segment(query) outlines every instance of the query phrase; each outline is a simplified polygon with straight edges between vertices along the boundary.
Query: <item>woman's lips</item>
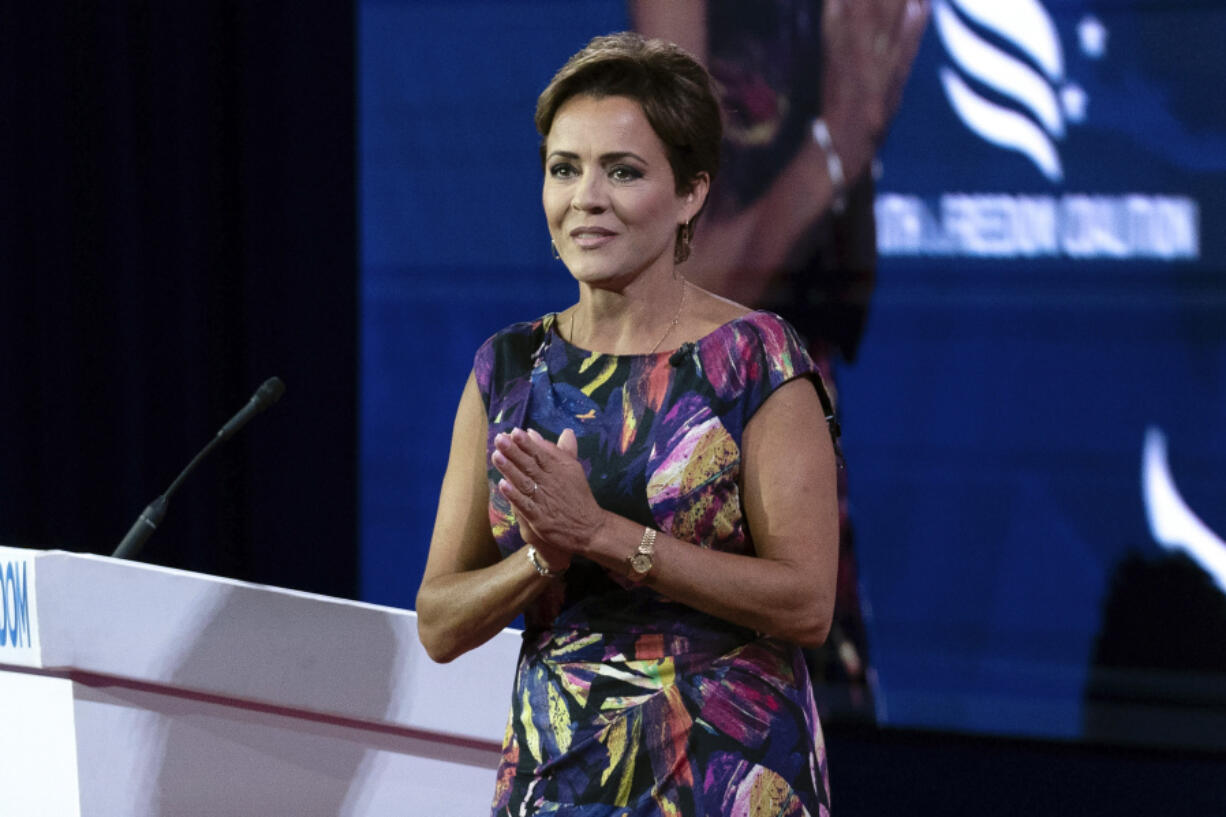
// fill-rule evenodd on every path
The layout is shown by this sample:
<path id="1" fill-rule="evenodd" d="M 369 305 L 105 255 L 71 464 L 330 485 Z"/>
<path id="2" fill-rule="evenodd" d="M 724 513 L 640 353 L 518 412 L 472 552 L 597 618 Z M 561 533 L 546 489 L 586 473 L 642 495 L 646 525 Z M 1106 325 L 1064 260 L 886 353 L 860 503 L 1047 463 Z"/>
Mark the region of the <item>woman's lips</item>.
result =
<path id="1" fill-rule="evenodd" d="M 570 236 L 575 245 L 583 249 L 595 249 L 608 243 L 617 235 L 612 231 L 597 227 L 580 227 L 571 231 Z"/>

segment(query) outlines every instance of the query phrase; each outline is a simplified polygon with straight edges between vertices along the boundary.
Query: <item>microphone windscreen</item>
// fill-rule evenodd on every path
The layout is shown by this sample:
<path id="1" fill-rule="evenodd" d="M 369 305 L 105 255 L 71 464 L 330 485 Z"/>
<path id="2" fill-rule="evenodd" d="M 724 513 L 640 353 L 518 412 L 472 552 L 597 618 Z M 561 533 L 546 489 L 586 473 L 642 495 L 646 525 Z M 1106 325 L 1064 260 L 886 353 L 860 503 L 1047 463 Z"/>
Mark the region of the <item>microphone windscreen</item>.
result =
<path id="1" fill-rule="evenodd" d="M 285 383 L 279 378 L 274 376 L 265 381 L 257 390 L 256 397 L 261 406 L 265 408 L 275 403 L 283 394 L 285 390 Z"/>

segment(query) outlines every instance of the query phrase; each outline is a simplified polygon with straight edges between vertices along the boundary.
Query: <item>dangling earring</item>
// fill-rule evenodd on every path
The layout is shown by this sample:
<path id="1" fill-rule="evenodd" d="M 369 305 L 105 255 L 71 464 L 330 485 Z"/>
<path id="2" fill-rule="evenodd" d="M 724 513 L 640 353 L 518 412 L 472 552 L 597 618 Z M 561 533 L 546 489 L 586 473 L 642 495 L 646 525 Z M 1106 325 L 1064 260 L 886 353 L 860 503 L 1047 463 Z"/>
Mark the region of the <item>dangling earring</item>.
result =
<path id="1" fill-rule="evenodd" d="M 551 247 L 552 255 L 555 260 L 561 260 L 560 254 L 557 247 L 555 242 L 551 239 Z"/>
<path id="2" fill-rule="evenodd" d="M 691 244 L 693 232 L 693 223 L 691 221 L 678 225 L 677 236 L 674 251 L 674 262 L 678 264 L 682 263 L 690 257 L 691 251 Z"/>

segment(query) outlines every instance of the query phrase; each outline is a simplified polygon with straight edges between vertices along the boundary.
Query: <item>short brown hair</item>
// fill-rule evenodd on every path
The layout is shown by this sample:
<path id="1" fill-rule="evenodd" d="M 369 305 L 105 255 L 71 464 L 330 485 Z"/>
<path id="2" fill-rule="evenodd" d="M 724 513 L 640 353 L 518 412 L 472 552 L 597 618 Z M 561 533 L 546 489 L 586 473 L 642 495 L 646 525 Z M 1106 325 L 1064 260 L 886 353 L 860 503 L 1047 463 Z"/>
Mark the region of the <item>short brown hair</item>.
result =
<path id="1" fill-rule="evenodd" d="M 558 110 L 572 97 L 583 95 L 597 97 L 622 96 L 637 100 L 654 132 L 664 144 L 678 194 L 687 193 L 700 174 L 705 172 L 713 182 L 719 168 L 722 125 L 719 106 L 709 74 L 690 54 L 674 44 L 658 39 L 648 39 L 634 32 L 623 32 L 594 38 L 562 66 L 538 99 L 534 122 L 542 138 L 541 153 L 543 163 L 545 147 L 544 143 Z"/>

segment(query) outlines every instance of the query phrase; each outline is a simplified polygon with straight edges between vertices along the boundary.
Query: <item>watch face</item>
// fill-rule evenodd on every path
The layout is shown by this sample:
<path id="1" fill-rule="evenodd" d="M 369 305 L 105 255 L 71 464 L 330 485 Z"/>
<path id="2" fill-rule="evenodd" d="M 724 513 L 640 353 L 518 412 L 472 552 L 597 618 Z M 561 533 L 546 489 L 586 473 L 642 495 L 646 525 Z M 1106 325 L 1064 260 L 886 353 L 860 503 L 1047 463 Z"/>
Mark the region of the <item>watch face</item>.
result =
<path id="1" fill-rule="evenodd" d="M 645 574 L 652 568 L 652 559 L 649 554 L 637 553 L 630 558 L 630 564 L 633 570 L 639 574 Z"/>

